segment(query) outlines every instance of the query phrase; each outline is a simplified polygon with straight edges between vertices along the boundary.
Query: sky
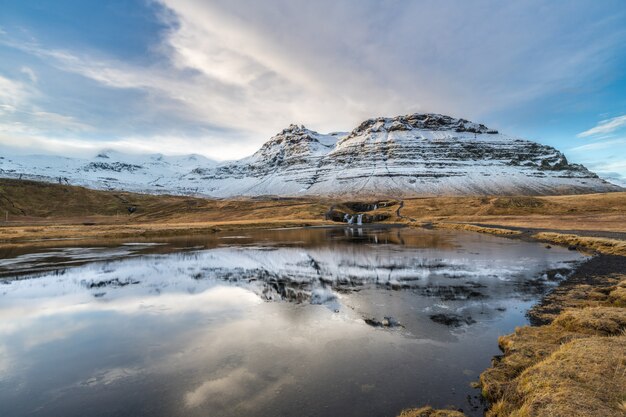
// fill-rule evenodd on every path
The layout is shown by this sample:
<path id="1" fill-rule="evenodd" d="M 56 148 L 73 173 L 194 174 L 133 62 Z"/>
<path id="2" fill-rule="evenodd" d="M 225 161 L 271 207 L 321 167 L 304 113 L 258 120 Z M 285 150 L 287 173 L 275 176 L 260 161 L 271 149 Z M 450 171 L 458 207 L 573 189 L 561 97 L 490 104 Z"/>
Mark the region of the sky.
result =
<path id="1" fill-rule="evenodd" d="M 626 3 L 622 0 L 581 0 L 504 2 L 496 0 L 264 0 L 0 0 L 0 149 L 4 152 L 37 153 L 90 156 L 103 149 L 170 154 L 199 153 L 218 160 L 242 158 L 256 151 L 262 143 L 293 122 L 321 132 L 350 131 L 366 118 L 424 112 L 442 113 L 475 121 L 507 133 L 559 148 L 571 162 L 582 163 L 604 177 L 626 185 Z"/>

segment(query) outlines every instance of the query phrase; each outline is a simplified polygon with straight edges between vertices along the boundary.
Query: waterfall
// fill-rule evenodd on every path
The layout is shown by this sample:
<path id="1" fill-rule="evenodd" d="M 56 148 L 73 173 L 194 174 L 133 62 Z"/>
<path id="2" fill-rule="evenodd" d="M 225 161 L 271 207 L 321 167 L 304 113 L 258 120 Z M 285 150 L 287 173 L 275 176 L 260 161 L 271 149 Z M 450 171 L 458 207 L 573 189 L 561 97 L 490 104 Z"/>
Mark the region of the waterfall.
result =
<path id="1" fill-rule="evenodd" d="M 355 215 L 344 214 L 343 220 L 348 224 L 354 224 L 355 220 L 357 225 L 362 225 L 363 214 L 353 214 Z"/>

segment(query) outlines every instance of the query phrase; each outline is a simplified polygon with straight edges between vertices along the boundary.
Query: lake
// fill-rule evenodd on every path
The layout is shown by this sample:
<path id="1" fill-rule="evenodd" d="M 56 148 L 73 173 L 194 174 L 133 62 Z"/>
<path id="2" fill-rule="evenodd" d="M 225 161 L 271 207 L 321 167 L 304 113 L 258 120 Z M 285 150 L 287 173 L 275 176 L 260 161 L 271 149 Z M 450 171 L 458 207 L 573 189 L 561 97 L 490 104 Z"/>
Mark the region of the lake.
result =
<path id="1" fill-rule="evenodd" d="M 231 232 L 165 240 L 126 242 L 64 242 L 62 247 L 0 249 L 0 416 L 395 416 L 404 408 L 423 405 L 459 407 L 470 416 L 483 415 L 479 390 L 470 387 L 498 352 L 497 337 L 527 323 L 524 312 L 586 257 L 573 250 L 470 232 L 389 227 L 343 228 L 345 227 Z"/>

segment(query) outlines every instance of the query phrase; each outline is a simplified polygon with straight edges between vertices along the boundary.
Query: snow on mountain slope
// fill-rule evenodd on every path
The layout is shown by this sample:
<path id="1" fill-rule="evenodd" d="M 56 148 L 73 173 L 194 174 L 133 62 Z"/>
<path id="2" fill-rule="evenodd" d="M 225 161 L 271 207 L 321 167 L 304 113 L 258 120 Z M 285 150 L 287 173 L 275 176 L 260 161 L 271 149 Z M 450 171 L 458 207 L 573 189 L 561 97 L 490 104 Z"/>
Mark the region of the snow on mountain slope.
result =
<path id="1" fill-rule="evenodd" d="M 179 194 L 193 191 L 179 188 L 176 184 L 182 175 L 199 167 L 215 166 L 215 162 L 201 155 L 165 156 L 160 154 L 146 155 L 136 155 L 126 154 L 114 151 L 102 151 L 92 159 L 72 158 L 46 155 L 8 156 L 0 156 L 0 177 L 19 178 L 84 186 L 97 189 L 111 189 L 144 192 L 163 193 L 173 192 Z"/>
<path id="2" fill-rule="evenodd" d="M 280 196 L 400 196 L 423 195 L 512 194 L 558 194 L 617 191 L 622 189 L 601 179 L 581 165 L 568 163 L 563 154 L 551 147 L 501 134 L 480 124 L 435 114 L 415 114 L 404 116 L 369 119 L 348 134 L 338 133 L 324 135 L 293 124 L 269 140 L 253 155 L 238 161 L 218 164 L 198 155 L 171 157 L 159 155 L 133 156 L 110 152 L 103 153 L 90 160 L 43 156 L 29 157 L 5 157 L 0 160 L 0 176 L 31 178 L 50 181 L 64 181 L 93 188 L 180 194 L 197 194 L 215 197 L 275 195 Z"/>

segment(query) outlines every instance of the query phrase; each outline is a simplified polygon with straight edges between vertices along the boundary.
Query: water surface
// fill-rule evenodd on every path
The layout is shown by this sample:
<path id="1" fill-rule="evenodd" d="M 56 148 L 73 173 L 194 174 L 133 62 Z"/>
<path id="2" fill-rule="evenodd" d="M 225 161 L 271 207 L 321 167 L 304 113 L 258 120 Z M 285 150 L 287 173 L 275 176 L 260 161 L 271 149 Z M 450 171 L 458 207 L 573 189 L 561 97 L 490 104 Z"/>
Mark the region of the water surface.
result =
<path id="1" fill-rule="evenodd" d="M 156 242 L 39 249 L 29 248 L 3 253 L 0 266 L 0 415 L 14 416 L 394 416 L 403 408 L 428 404 L 439 407 L 453 405 L 474 416 L 483 413 L 477 391 L 469 386 L 497 352 L 497 337 L 526 322 L 524 311 L 583 258 L 580 254 L 560 248 L 546 249 L 543 245 L 468 232 L 419 230 L 404 228 L 320 228 L 228 233 Z"/>

